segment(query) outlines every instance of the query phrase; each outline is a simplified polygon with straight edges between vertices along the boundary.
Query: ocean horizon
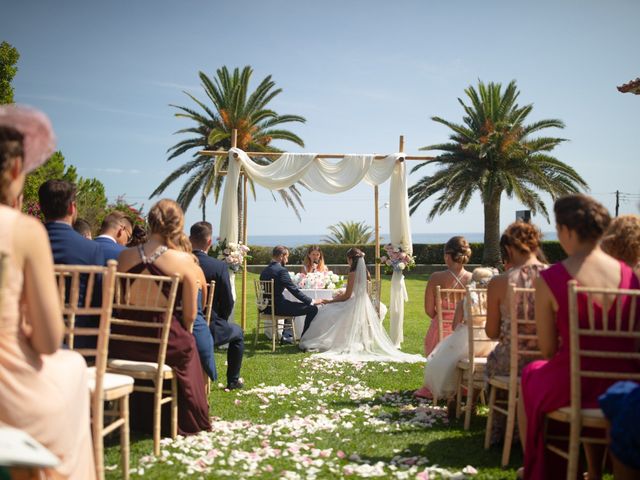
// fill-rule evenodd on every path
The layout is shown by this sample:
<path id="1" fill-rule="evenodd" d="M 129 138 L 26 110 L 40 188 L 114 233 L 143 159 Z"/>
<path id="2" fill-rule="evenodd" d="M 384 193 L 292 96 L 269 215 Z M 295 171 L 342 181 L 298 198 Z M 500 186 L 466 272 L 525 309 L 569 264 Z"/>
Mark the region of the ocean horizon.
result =
<path id="1" fill-rule="evenodd" d="M 280 244 L 290 247 L 298 247 L 303 245 L 316 244 L 324 244 L 323 240 L 328 235 L 324 234 L 308 234 L 304 235 L 248 235 L 248 244 L 258 246 L 274 246 Z M 412 234 L 412 242 L 415 244 L 444 244 L 450 238 L 456 235 L 462 235 L 471 243 L 483 242 L 484 238 L 483 232 L 467 232 L 465 233 L 416 233 Z M 556 232 L 543 232 L 543 240 L 557 240 Z M 381 244 L 389 243 L 389 234 L 385 233 L 381 235 Z"/>

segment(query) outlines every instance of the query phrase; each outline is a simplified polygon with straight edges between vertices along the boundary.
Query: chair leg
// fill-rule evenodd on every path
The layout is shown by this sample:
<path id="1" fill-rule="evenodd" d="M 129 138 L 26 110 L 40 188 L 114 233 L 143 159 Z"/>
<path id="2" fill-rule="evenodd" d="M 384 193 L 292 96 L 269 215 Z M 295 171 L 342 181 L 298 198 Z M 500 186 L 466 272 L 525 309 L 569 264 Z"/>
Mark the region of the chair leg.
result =
<path id="1" fill-rule="evenodd" d="M 433 394 L 432 395 L 432 404 L 433 406 L 437 406 L 438 402 L 439 399 L 438 399 L 437 395 Z"/>
<path id="2" fill-rule="evenodd" d="M 153 429 L 154 455 L 159 457 L 160 453 L 161 423 L 161 403 L 163 384 L 162 379 L 158 386 L 157 382 L 155 386 L 154 400 L 153 423 Z"/>
<path id="3" fill-rule="evenodd" d="M 568 453 L 569 455 L 567 473 L 567 479 L 573 479 L 577 477 L 579 467 L 580 447 L 580 441 L 579 437 L 581 428 L 581 424 L 579 420 L 573 420 L 570 425 L 570 432 Z"/>
<path id="4" fill-rule="evenodd" d="M 177 378 L 174 373 L 174 375 L 171 380 L 171 393 L 172 397 L 171 406 L 171 435 L 174 440 L 177 436 L 178 428 L 178 391 Z"/>
<path id="5" fill-rule="evenodd" d="M 120 413 L 123 423 L 120 429 L 121 466 L 123 478 L 125 480 L 129 480 L 130 446 L 130 438 L 129 415 L 129 393 L 120 399 Z"/>
<path id="6" fill-rule="evenodd" d="M 94 457 L 96 472 L 96 478 L 99 480 L 104 480 L 104 442 L 102 424 L 104 421 L 103 409 L 97 408 L 98 411 L 94 412 L 94 416 L 92 422 L 94 453 Z"/>
<path id="7" fill-rule="evenodd" d="M 271 327 L 272 331 L 272 353 L 275 352 L 276 339 L 278 330 L 278 324 L 277 326 L 278 319 L 272 318 L 272 323 Z"/>
<path id="8" fill-rule="evenodd" d="M 295 321 L 295 317 L 291 317 L 290 322 L 291 320 L 292 330 L 293 340 L 293 344 L 296 344 L 300 342 L 295 338 L 297 337 L 296 332 Z"/>
<path id="9" fill-rule="evenodd" d="M 260 314 L 258 311 L 258 317 L 257 317 L 255 334 L 254 339 L 253 346 L 254 354 L 257 347 L 258 335 L 259 335 L 260 327 Z"/>
<path id="10" fill-rule="evenodd" d="M 514 433 L 517 414 L 517 404 L 518 400 L 517 395 L 517 391 L 513 392 L 509 391 L 509 394 L 507 408 L 507 416 L 503 449 L 502 458 L 502 465 L 503 467 L 507 466 L 509 462 Z"/>
<path id="11" fill-rule="evenodd" d="M 496 399 L 497 389 L 495 386 L 491 385 L 490 388 L 488 412 L 486 427 L 485 431 L 484 450 L 489 449 L 490 445 L 491 432 L 493 423 L 494 413 L 494 408 Z"/>
<path id="12" fill-rule="evenodd" d="M 474 385 L 474 371 L 472 367 L 468 373 L 468 379 L 466 400 L 465 409 L 465 414 L 464 429 L 468 431 L 470 427 L 471 415 L 473 410 L 474 398 L 474 392 L 475 394 Z"/>

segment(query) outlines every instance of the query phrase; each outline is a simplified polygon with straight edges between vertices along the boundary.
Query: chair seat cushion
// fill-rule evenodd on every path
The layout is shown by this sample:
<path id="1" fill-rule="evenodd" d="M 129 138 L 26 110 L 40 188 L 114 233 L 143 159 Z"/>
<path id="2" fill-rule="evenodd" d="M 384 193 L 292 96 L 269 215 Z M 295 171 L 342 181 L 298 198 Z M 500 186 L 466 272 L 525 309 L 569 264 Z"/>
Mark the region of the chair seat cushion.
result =
<path id="1" fill-rule="evenodd" d="M 124 371 L 138 371 L 142 372 L 149 373 L 157 372 L 158 368 L 158 364 L 154 362 L 142 362 L 129 360 L 119 359 L 110 359 L 108 362 L 108 367 L 111 368 Z M 171 367 L 164 363 L 163 368 L 163 373 L 171 373 L 172 371 Z"/>
<path id="2" fill-rule="evenodd" d="M 508 388 L 509 384 L 510 376 L 496 375 L 488 379 L 489 384 L 490 384 L 499 388 L 506 389 Z"/>
<path id="3" fill-rule="evenodd" d="M 586 409 L 581 409 L 580 413 L 582 417 L 582 424 L 584 427 L 605 428 L 607 423 L 602 410 L 598 408 L 590 408 Z M 547 413 L 547 417 L 557 421 L 566 422 L 571 422 L 571 407 L 564 407 L 557 410 Z"/>
<path id="4" fill-rule="evenodd" d="M 486 365 L 487 361 L 487 357 L 475 357 L 474 360 L 474 365 L 478 367 L 483 367 Z M 462 360 L 461 360 L 457 363 L 458 368 L 464 369 L 468 369 L 469 367 L 469 360 L 470 359 L 466 358 Z"/>
<path id="5" fill-rule="evenodd" d="M 119 388 L 134 384 L 134 379 L 127 375 L 118 374 L 106 372 L 103 379 L 103 390 L 110 390 Z M 89 388 L 92 393 L 95 389 L 96 371 L 96 367 L 88 367 L 89 384 Z"/>

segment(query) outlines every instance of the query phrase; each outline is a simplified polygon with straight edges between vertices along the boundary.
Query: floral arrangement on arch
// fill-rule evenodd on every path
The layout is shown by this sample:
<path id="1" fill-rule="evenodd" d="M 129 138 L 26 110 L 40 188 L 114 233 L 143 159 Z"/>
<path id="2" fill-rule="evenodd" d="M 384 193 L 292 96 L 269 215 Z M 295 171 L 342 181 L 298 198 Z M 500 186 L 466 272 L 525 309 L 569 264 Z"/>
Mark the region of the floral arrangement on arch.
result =
<path id="1" fill-rule="evenodd" d="M 293 283 L 299 288 L 304 289 L 338 289 L 342 287 L 344 283 L 344 276 L 335 274 L 331 271 L 324 271 L 326 272 L 298 273 L 289 272 Z"/>
<path id="2" fill-rule="evenodd" d="M 385 255 L 381 255 L 380 262 L 385 265 L 385 273 L 389 274 L 395 271 L 401 272 L 404 270 L 411 270 L 415 265 L 415 258 L 403 250 L 400 246 L 396 246 L 390 243 L 384 246 L 383 248 Z"/>
<path id="3" fill-rule="evenodd" d="M 219 238 L 216 246 L 213 250 L 214 256 L 220 260 L 224 261 L 232 272 L 237 272 L 243 264 L 245 257 L 248 261 L 252 256 L 248 255 L 250 249 L 240 241 L 236 243 L 232 242 L 228 243 L 226 239 L 221 240 Z"/>

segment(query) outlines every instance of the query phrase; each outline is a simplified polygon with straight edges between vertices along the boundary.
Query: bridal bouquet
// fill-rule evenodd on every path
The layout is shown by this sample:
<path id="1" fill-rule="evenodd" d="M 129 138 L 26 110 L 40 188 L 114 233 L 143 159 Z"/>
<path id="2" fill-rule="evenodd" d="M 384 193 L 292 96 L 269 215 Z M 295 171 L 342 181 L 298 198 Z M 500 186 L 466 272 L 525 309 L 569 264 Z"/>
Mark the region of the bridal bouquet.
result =
<path id="1" fill-rule="evenodd" d="M 220 241 L 214 249 L 214 255 L 220 260 L 224 261 L 233 272 L 237 272 L 241 267 L 245 258 L 251 258 L 247 253 L 251 250 L 241 242 L 235 243 L 232 242 L 228 243 L 225 238 L 224 240 Z"/>
<path id="2" fill-rule="evenodd" d="M 298 273 L 289 272 L 293 283 L 299 288 L 304 289 L 339 289 L 344 283 L 344 277 L 340 275 L 335 274 L 331 271 L 326 271 L 326 272 Z"/>
<path id="3" fill-rule="evenodd" d="M 403 251 L 401 247 L 389 243 L 383 247 L 386 255 L 381 256 L 380 261 L 386 265 L 385 273 L 392 273 L 393 271 L 397 271 L 401 272 L 406 269 L 409 270 L 415 265 L 415 260 L 411 255 Z"/>

